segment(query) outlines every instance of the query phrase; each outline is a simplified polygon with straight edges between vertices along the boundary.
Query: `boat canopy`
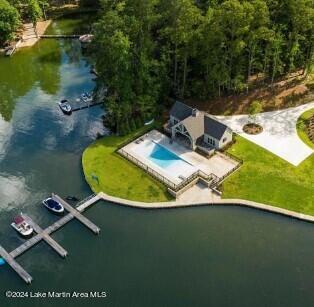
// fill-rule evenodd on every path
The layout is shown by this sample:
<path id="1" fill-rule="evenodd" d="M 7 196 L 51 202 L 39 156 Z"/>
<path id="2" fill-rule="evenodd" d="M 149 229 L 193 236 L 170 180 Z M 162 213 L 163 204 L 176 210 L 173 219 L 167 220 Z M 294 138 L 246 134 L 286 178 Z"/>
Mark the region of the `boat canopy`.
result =
<path id="1" fill-rule="evenodd" d="M 17 225 L 22 224 L 24 222 L 24 218 L 21 216 L 16 216 L 14 219 L 14 223 Z"/>

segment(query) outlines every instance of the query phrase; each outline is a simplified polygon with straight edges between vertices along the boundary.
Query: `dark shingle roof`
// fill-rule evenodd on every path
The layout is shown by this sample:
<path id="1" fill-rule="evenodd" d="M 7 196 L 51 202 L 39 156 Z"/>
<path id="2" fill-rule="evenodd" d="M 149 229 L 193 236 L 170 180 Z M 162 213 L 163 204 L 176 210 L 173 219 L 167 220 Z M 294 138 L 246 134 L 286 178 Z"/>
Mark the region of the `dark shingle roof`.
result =
<path id="1" fill-rule="evenodd" d="M 177 101 L 176 101 L 172 107 L 169 114 L 175 117 L 181 121 L 192 115 L 193 108 L 181 102 Z"/>
<path id="2" fill-rule="evenodd" d="M 205 115 L 204 118 L 204 133 L 205 133 L 219 140 L 220 140 L 223 135 L 228 128 L 226 125 L 218 121 L 218 120 L 207 115 Z"/>

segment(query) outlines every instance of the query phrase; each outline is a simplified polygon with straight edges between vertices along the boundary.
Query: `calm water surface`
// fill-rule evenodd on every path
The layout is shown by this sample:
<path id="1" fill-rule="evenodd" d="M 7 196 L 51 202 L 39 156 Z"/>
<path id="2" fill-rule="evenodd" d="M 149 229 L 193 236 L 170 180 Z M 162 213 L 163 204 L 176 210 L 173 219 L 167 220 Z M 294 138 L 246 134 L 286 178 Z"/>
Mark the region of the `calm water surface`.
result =
<path id="1" fill-rule="evenodd" d="M 314 306 L 314 229 L 313 225 L 274 215 L 241 208 L 209 207 L 161 211 L 149 211 L 126 208 L 99 202 L 85 214 L 103 229 L 100 236 L 95 236 L 77 222 L 73 221 L 53 236 L 70 254 L 66 260 L 61 259 L 43 242 L 22 256 L 18 260 L 34 278 L 33 284 L 28 286 L 7 266 L 0 267 L 0 306 L 59 306 L 62 302 L 69 306 L 133 306 L 137 307 L 166 306 Z M 0 243 L 10 251 L 22 242 L 9 226 L 11 218 L 22 210 L 32 216 L 43 228 L 57 219 L 40 206 L 41 200 L 52 192 L 56 192 L 62 196 L 73 195 L 83 197 L 92 193 L 84 180 L 81 168 L 81 152 L 95 137 L 98 132 L 104 133 L 100 118 L 103 111 L 99 107 L 75 113 L 69 117 L 63 115 L 55 104 L 63 97 L 74 98 L 81 92 L 94 87 L 88 64 L 75 40 L 62 41 L 52 40 L 42 40 L 33 48 L 17 52 L 12 58 L 0 58 Z M 3 293 L 7 290 L 40 291 L 107 291 L 107 299 L 79 300 L 52 299 L 48 300 L 32 299 L 18 300 L 6 299 Z M 55 31 L 59 30 L 57 21 L 53 26 Z"/>

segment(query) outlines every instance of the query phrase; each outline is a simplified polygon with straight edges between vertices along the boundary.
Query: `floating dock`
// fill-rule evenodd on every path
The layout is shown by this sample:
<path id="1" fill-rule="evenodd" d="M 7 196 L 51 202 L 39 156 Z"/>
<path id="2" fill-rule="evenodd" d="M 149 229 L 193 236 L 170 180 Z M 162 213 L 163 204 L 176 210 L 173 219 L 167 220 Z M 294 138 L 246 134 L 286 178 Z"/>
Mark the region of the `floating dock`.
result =
<path id="1" fill-rule="evenodd" d="M 61 203 L 68 212 L 68 213 L 53 224 L 45 229 L 43 229 L 37 224 L 26 214 L 21 214 L 27 223 L 32 226 L 34 230 L 37 234 L 9 253 L 0 244 L 0 255 L 11 267 L 26 283 L 30 284 L 33 279 L 30 274 L 26 272 L 20 264 L 16 260 L 16 258 L 27 251 L 40 242 L 44 241 L 64 259 L 69 253 L 49 235 L 61 228 L 74 218 L 78 220 L 95 234 L 99 234 L 100 230 L 101 229 L 81 214 L 84 211 L 99 200 L 100 200 L 100 196 L 94 194 L 79 203 L 76 208 L 73 207 L 56 194 L 52 194 L 52 198 Z"/>

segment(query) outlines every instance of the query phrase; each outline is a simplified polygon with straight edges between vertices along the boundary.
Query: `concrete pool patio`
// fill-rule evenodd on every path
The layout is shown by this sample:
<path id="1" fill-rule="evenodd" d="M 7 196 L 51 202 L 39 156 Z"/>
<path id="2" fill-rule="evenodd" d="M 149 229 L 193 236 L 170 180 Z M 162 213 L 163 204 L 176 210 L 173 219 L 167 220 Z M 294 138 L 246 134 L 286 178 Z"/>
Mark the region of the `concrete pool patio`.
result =
<path id="1" fill-rule="evenodd" d="M 152 143 L 155 143 L 163 147 L 167 150 L 173 153 L 181 159 L 191 165 L 191 173 L 200 170 L 208 176 L 212 174 L 220 178 L 225 176 L 238 166 L 239 162 L 221 153 L 217 153 L 213 156 L 209 158 L 206 158 L 192 150 L 185 147 L 176 142 L 172 142 L 170 138 L 156 130 L 153 130 L 142 136 L 142 142 L 138 143 L 135 141 L 131 142 L 122 148 L 122 150 L 139 161 L 143 164 L 149 167 L 166 178 L 167 179 L 175 184 L 180 184 L 183 180 L 182 175 L 187 176 L 180 169 L 174 170 L 171 173 L 159 166 L 144 155 L 144 147 Z"/>
<path id="2" fill-rule="evenodd" d="M 314 102 L 311 103 L 288 109 L 262 113 L 258 114 L 255 121 L 263 127 L 263 132 L 257 135 L 250 135 L 243 132 L 242 128 L 249 120 L 249 115 L 221 116 L 217 116 L 218 119 L 233 129 L 234 132 L 271 152 L 293 165 L 297 166 L 312 154 L 313 150 L 302 141 L 297 134 L 296 125 L 297 121 L 301 114 L 310 109 L 314 108 Z"/>

